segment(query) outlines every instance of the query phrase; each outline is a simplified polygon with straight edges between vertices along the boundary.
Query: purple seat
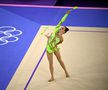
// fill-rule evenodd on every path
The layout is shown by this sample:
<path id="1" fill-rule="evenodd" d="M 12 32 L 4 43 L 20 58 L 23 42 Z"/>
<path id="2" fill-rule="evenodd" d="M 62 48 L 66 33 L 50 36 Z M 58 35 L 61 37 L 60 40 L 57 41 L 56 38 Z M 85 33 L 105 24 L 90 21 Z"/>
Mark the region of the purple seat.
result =
<path id="1" fill-rule="evenodd" d="M 3 4 L 27 4 L 40 5 L 55 5 L 55 4 L 57 0 L 0 0 L 0 3 Z"/>

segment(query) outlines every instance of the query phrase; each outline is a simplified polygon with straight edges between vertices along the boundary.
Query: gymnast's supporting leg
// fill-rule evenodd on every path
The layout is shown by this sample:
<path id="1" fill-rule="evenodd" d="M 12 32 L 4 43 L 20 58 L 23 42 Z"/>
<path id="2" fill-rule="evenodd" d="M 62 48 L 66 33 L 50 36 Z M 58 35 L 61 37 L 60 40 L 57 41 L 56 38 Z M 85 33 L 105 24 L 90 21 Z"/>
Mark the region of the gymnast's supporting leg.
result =
<path id="1" fill-rule="evenodd" d="M 53 53 L 48 53 L 47 51 L 47 56 L 49 63 L 49 67 L 51 75 L 51 79 L 47 80 L 50 82 L 54 80 L 54 75 L 53 62 Z"/>
<path id="2" fill-rule="evenodd" d="M 59 62 L 61 66 L 64 70 L 67 78 L 68 76 L 69 78 L 69 75 L 67 71 L 64 63 L 61 58 L 60 51 L 59 50 L 55 52 L 54 53 Z"/>

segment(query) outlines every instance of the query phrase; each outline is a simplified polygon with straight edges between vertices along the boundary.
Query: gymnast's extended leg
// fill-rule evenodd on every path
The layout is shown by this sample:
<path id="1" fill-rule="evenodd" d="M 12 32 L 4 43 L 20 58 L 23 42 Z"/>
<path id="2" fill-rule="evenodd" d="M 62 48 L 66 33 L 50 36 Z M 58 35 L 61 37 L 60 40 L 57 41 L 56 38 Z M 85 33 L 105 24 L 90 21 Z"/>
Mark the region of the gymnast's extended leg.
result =
<path id="1" fill-rule="evenodd" d="M 68 76 L 69 78 L 69 75 L 67 71 L 64 63 L 61 58 L 60 51 L 58 50 L 59 51 L 55 51 L 54 53 L 59 62 L 61 66 L 64 70 L 67 78 Z"/>
<path id="2" fill-rule="evenodd" d="M 53 53 L 48 53 L 47 51 L 47 56 L 49 63 L 49 67 L 51 75 L 51 79 L 47 80 L 50 82 L 54 80 L 54 75 L 53 62 Z"/>

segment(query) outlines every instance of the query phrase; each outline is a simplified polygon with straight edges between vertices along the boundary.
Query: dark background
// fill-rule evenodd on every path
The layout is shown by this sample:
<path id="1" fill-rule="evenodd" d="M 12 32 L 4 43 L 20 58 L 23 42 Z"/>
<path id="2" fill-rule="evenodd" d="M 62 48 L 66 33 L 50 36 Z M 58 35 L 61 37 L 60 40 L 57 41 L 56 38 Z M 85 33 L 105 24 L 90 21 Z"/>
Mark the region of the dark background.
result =
<path id="1" fill-rule="evenodd" d="M 85 7 L 108 7 L 108 0 L 0 0 L 1 5 L 2 3 L 5 4 L 27 4 L 40 5 L 44 5 L 59 6 L 74 6 L 75 5 Z"/>
<path id="2" fill-rule="evenodd" d="M 108 7 L 108 0 L 57 0 L 56 4 L 55 5 L 69 6 L 73 6 L 76 5 L 86 7 L 90 6 L 91 7 Z"/>

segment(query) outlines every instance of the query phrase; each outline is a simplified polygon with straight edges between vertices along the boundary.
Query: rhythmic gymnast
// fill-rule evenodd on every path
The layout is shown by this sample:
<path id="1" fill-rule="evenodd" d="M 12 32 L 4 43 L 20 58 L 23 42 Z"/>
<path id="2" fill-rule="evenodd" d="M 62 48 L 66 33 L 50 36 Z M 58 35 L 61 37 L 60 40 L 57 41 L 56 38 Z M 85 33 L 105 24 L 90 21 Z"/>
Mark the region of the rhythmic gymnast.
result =
<path id="1" fill-rule="evenodd" d="M 53 52 L 59 62 L 61 66 L 65 72 L 66 77 L 69 77 L 69 74 L 66 69 L 64 62 L 62 60 L 60 52 L 58 46 L 60 44 L 63 42 L 63 34 L 64 34 L 68 31 L 70 30 L 65 26 L 61 26 L 64 21 L 65 21 L 71 10 L 68 10 L 61 20 L 55 28 L 55 29 L 49 37 L 49 35 L 45 35 L 48 39 L 47 43 L 46 48 L 47 57 L 49 62 L 49 67 L 51 75 L 51 78 L 47 81 L 49 82 L 54 81 L 54 74 L 53 70 L 54 72 L 53 65 Z"/>

